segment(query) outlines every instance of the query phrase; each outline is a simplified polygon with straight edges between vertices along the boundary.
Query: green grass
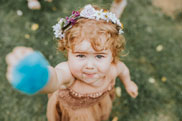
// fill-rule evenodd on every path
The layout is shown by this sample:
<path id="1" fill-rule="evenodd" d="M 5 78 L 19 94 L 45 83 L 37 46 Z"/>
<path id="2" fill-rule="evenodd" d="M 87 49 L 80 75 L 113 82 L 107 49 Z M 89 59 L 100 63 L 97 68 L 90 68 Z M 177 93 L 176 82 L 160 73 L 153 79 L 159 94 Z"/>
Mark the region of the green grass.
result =
<path id="1" fill-rule="evenodd" d="M 118 96 L 113 104 L 113 108 L 110 120 L 115 116 L 119 117 L 119 121 L 182 121 L 182 40 L 182 19 L 180 15 L 177 19 L 172 19 L 164 14 L 157 8 L 152 5 L 150 0 L 128 0 L 128 5 L 121 19 L 125 26 L 125 35 L 127 42 L 126 50 L 130 54 L 122 59 L 129 68 L 131 73 L 131 78 L 136 82 L 139 87 L 139 95 L 136 99 L 132 99 L 126 92 L 122 84 L 121 84 L 118 79 L 116 85 L 122 87 L 122 95 L 119 99 Z M 57 43 L 53 38 L 53 34 L 51 26 L 55 24 L 58 17 L 62 17 L 70 15 L 71 11 L 77 10 L 85 5 L 85 4 L 92 3 L 108 9 L 112 1 L 110 0 L 55 0 L 51 3 L 41 1 L 42 9 L 38 11 L 32 11 L 27 8 L 27 4 L 25 0 L 0 0 L 0 7 L 0 73 L 1 82 L 0 87 L 0 121 L 46 121 L 46 114 L 47 96 L 38 94 L 33 96 L 27 96 L 13 89 L 5 77 L 6 69 L 5 56 L 16 46 L 26 46 L 31 47 L 42 52 L 53 67 L 60 62 L 67 60 L 61 53 L 56 50 Z M 39 24 L 39 28 L 36 32 L 31 30 L 31 25 L 34 23 Z M 163 45 L 163 50 L 159 52 L 155 51 L 158 45 Z M 23 11 L 23 16 L 19 16 L 15 13 L 18 9 Z M 155 79 L 155 83 L 151 83 L 148 81 L 151 77 Z M 166 82 L 161 81 L 162 76 L 167 78 Z M 29 34 L 31 38 L 27 39 L 23 35 Z M 51 8 L 56 7 L 56 12 Z"/>

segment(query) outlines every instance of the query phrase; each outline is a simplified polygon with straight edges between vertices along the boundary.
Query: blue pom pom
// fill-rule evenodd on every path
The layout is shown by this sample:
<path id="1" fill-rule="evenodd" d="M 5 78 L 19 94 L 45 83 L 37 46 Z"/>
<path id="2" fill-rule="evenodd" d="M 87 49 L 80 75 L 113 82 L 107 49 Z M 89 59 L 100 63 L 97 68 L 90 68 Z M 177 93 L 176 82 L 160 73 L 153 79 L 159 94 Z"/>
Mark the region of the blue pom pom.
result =
<path id="1" fill-rule="evenodd" d="M 45 58 L 43 56 L 40 52 L 34 52 L 26 56 L 14 67 L 12 75 L 13 77 L 12 84 L 14 88 L 18 89 L 18 90 L 27 94 L 33 94 L 39 91 L 46 85 L 49 80 L 49 72 L 48 65 L 49 65 Z"/>

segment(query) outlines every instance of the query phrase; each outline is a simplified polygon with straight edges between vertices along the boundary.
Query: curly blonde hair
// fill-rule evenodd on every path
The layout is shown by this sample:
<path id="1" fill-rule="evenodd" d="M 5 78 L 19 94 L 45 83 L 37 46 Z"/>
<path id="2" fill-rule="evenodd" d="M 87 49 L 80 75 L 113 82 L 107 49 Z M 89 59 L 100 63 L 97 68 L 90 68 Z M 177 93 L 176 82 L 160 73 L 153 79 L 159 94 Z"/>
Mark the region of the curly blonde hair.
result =
<path id="1" fill-rule="evenodd" d="M 63 51 L 67 50 L 68 51 L 69 49 L 74 50 L 75 45 L 78 44 L 84 40 L 90 41 L 91 45 L 95 51 L 101 51 L 105 49 L 110 49 L 112 53 L 114 63 L 118 60 L 121 53 L 124 50 L 125 46 L 125 39 L 123 35 L 118 34 L 119 29 L 117 25 L 112 23 L 113 22 L 107 22 L 103 20 L 98 20 L 100 21 L 93 19 L 81 18 L 76 21 L 76 22 L 70 29 L 65 32 L 65 37 L 62 39 L 58 40 L 58 50 Z M 95 9 L 100 9 L 97 7 L 95 7 Z M 104 41 L 104 45 L 103 43 Z"/>

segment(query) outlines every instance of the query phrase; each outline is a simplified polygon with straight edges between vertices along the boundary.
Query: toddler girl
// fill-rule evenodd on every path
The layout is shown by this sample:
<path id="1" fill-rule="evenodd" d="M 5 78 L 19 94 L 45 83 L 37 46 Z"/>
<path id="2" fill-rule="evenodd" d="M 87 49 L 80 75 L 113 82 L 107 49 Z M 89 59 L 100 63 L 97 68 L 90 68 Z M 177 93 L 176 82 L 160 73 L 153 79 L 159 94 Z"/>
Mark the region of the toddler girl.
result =
<path id="1" fill-rule="evenodd" d="M 66 19 L 62 19 L 53 27 L 57 38 L 59 38 L 58 42 L 59 48 L 62 51 L 66 50 L 68 59 L 68 61 L 60 63 L 54 68 L 48 65 L 43 56 L 38 52 L 34 52 L 33 49 L 24 47 L 16 47 L 12 53 L 8 54 L 6 60 L 8 64 L 8 68 L 7 77 L 15 88 L 21 91 L 29 94 L 33 94 L 37 92 L 44 93 L 48 93 L 49 99 L 47 109 L 47 115 L 48 121 L 96 121 L 107 120 L 111 111 L 113 98 L 114 98 L 114 86 L 116 77 L 120 78 L 124 85 L 128 94 L 134 98 L 138 95 L 137 86 L 130 78 L 129 71 L 125 64 L 118 59 L 119 54 L 124 48 L 124 39 L 122 35 L 122 25 L 115 15 L 110 12 L 91 5 L 86 5 L 81 11 L 74 11 L 70 17 L 66 17 Z"/>

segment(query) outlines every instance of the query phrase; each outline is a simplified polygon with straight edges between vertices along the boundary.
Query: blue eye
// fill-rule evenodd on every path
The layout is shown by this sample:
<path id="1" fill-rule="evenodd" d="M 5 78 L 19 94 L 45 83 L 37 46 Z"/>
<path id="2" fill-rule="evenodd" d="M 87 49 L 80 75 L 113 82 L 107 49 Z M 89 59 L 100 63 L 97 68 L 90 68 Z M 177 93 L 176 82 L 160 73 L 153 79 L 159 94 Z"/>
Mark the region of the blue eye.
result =
<path id="1" fill-rule="evenodd" d="M 96 58 L 100 59 L 105 57 L 102 55 L 96 55 Z"/>
<path id="2" fill-rule="evenodd" d="M 87 57 L 84 55 L 79 54 L 81 55 L 76 55 L 76 57 L 81 58 Z"/>

